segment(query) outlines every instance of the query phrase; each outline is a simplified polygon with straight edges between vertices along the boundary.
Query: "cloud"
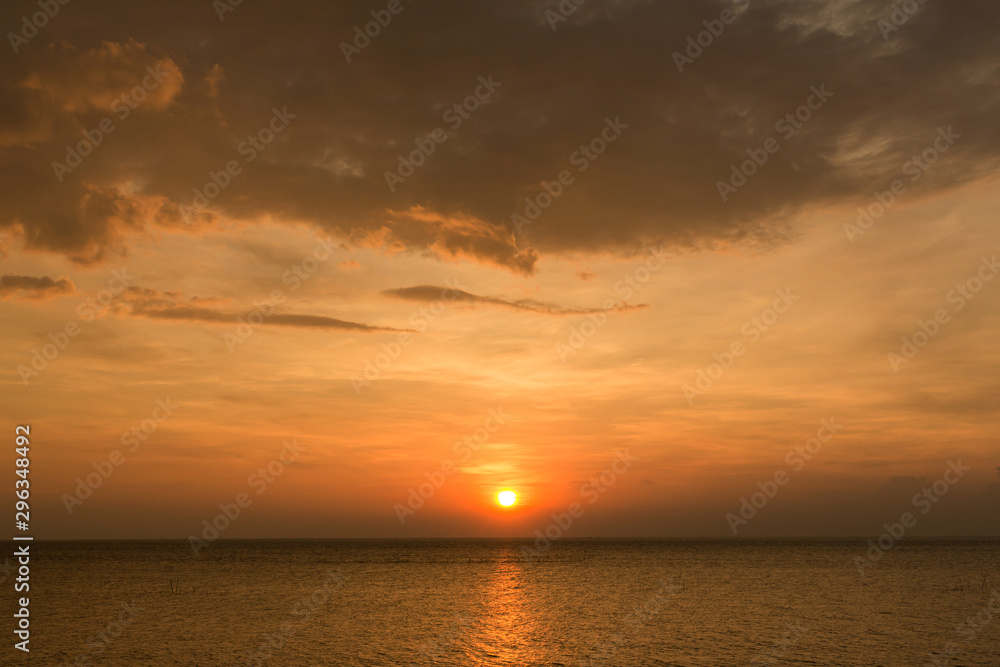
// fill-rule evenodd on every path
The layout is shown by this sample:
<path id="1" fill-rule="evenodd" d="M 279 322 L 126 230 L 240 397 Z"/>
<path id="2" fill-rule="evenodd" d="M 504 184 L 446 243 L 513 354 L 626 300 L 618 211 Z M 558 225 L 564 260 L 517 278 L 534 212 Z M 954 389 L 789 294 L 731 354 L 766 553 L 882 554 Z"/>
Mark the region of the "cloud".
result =
<path id="1" fill-rule="evenodd" d="M 582 315 L 606 312 L 626 312 L 646 308 L 648 304 L 631 305 L 624 303 L 615 304 L 609 308 L 588 308 L 560 306 L 529 299 L 512 300 L 496 297 L 482 296 L 449 287 L 423 285 L 404 288 L 398 288 L 382 291 L 385 295 L 405 300 L 429 303 L 441 299 L 464 303 L 497 306 L 551 315 Z"/>
<path id="2" fill-rule="evenodd" d="M 997 466 L 996 471 L 998 476 L 1000 476 L 1000 466 Z"/>
<path id="3" fill-rule="evenodd" d="M 62 155 L 48 157 L 63 159 L 69 145 L 76 145 L 83 137 L 83 132 L 93 133 L 104 117 L 115 125 L 120 121 L 124 123 L 138 108 L 147 113 L 166 110 L 182 91 L 184 79 L 179 67 L 171 58 L 153 53 L 147 44 L 128 39 L 120 43 L 106 41 L 91 49 L 81 49 L 66 41 L 26 53 L 25 67 L 11 67 L 0 75 L 0 92 L 13 103 L 0 120 L 0 147 L 13 146 L 25 147 L 46 145 L 53 150 L 62 149 Z"/>
<path id="4" fill-rule="evenodd" d="M 202 304 L 219 303 L 217 299 L 197 297 L 186 300 L 178 292 L 166 292 L 140 287 L 130 287 L 125 290 L 115 307 L 117 313 L 170 321 L 193 321 L 222 324 L 237 324 L 240 317 L 246 318 L 247 312 L 226 311 L 208 307 Z M 365 324 L 317 315 L 273 312 L 270 316 L 265 313 L 263 325 L 368 332 L 366 333 L 406 331 L 406 330 Z"/>
<path id="5" fill-rule="evenodd" d="M 48 276 L 37 277 L 10 274 L 0 276 L 0 299 L 35 300 L 76 294 L 76 287 L 70 278 L 63 276 L 57 279 L 53 279 Z"/>
<path id="6" fill-rule="evenodd" d="M 25 84 L 49 92 L 54 106 L 70 115 L 95 110 L 104 112 L 117 111 L 120 106 L 134 109 L 140 107 L 161 110 L 169 106 L 182 89 L 183 76 L 175 62 L 170 57 L 157 57 L 150 53 L 146 45 L 129 39 L 126 43 L 103 42 L 99 47 L 83 50 L 64 42 L 53 48 Z M 146 87 L 133 98 L 130 94 L 138 87 Z"/>
<path id="7" fill-rule="evenodd" d="M 530 275 L 535 272 L 538 253 L 531 248 L 519 249 L 513 235 L 503 224 L 490 223 L 473 215 L 458 213 L 446 215 L 420 205 L 415 205 L 404 211 L 387 211 L 392 217 L 390 221 L 379 229 L 355 238 L 358 245 L 403 250 L 411 248 L 423 248 L 426 253 L 442 258 L 456 259 L 460 258 L 473 259 L 507 269 L 520 274 Z"/>
<path id="8" fill-rule="evenodd" d="M 996 33 L 1000 4 L 961 1 L 928 3 L 884 40 L 877 23 L 892 11 L 883 0 L 824 2 L 756 0 L 681 73 L 673 60 L 727 3 L 705 0 L 680 3 L 591 0 L 552 30 L 545 15 L 553 5 L 522 0 L 444 1 L 418 11 L 406 10 L 348 65 L 338 45 L 371 16 L 361 3 L 315 3 L 299 15 L 274 0 L 242 5 L 223 23 L 199 0 L 183 0 L 132 11 L 123 0 L 95 0 L 87 9 L 102 21 L 54 21 L 0 69 L 0 195 L 5 203 L 0 227 L 22 226 L 28 249 L 52 251 L 86 263 L 129 251 L 129 237 L 156 225 L 176 225 L 176 211 L 232 159 L 243 168 L 211 203 L 200 225 L 180 228 L 196 233 L 212 221 L 265 219 L 293 225 L 308 223 L 354 243 L 453 261 L 470 261 L 529 276 L 545 256 L 594 252 L 629 255 L 646 246 L 714 247 L 741 244 L 769 247 L 797 237 L 796 214 L 835 204 L 863 203 L 901 177 L 902 165 L 932 145 L 939 129 L 951 127 L 962 138 L 916 182 L 905 181 L 916 199 L 994 172 L 1000 162 L 1000 90 Z M 146 65 L 178 63 L 149 104 L 139 106 L 60 184 L 50 166 L 98 122 Z M 716 186 L 769 137 L 777 137 L 781 148 L 725 203 Z M 265 127 L 275 106 L 297 116 L 251 163 L 236 152 L 239 144 Z M 437 127 L 448 135 L 413 173 L 390 193 L 385 177 Z M 481 75 L 501 82 L 489 101 L 452 130 L 442 115 L 474 92 Z M 805 104 L 814 85 L 835 94 L 788 138 L 774 124 Z M 600 135 L 606 118 L 618 118 L 629 127 L 584 170 L 574 158 Z M 523 214 L 528 200 L 547 203 L 530 225 L 517 232 L 511 214 Z M 574 181 L 549 203 L 546 191 L 565 169 Z"/>

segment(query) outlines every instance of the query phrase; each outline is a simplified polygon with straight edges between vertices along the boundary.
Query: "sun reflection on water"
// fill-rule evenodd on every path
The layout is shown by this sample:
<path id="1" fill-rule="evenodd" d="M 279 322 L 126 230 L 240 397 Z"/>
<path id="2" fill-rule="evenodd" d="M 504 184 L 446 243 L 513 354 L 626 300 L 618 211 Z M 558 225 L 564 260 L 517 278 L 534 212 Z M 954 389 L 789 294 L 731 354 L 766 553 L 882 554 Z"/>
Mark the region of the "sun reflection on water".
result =
<path id="1" fill-rule="evenodd" d="M 530 596 L 530 581 L 527 570 L 528 566 L 523 560 L 515 544 L 508 544 L 500 554 L 481 599 L 482 617 L 470 630 L 468 635 L 470 658 L 476 665 L 509 665 L 514 666 L 543 664 L 543 652 L 539 647 L 536 624 L 537 619 Z"/>

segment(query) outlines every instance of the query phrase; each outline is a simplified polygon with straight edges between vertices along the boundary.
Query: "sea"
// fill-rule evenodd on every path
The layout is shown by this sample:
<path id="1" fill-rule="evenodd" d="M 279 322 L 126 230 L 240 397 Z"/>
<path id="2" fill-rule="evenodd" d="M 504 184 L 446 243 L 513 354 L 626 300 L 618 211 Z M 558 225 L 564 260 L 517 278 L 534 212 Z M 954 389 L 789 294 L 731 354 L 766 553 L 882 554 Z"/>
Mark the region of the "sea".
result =
<path id="1" fill-rule="evenodd" d="M 481 666 L 640 666 L 824 665 L 845 666 L 1000 665 L 1000 541 L 902 541 L 872 560 L 865 540 L 807 541 L 776 540 L 742 541 L 565 539 L 535 546 L 530 540 L 218 540 L 196 554 L 186 541 L 34 542 L 32 546 L 30 593 L 30 654 L 14 651 L 9 627 L 1 664 L 87 665 L 111 667 L 220 666 L 379 666 L 412 665 Z"/>

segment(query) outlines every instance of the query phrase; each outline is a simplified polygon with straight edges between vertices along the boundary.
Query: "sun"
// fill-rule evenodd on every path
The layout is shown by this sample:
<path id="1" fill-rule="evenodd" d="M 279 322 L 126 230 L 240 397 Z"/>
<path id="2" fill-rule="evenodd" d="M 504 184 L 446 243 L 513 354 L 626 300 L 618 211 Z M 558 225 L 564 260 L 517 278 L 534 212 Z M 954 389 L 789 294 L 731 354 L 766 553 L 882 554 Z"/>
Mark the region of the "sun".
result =
<path id="1" fill-rule="evenodd" d="M 518 494 L 511 490 L 503 490 L 498 492 L 496 498 L 499 505 L 506 507 L 510 507 L 514 505 L 518 502 Z"/>

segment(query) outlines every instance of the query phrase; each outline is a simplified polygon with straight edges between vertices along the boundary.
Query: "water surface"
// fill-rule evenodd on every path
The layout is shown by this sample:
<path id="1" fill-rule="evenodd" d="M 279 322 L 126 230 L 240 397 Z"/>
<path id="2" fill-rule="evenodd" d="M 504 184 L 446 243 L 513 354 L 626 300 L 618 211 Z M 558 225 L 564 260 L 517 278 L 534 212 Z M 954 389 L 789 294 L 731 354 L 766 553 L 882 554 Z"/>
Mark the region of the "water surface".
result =
<path id="1" fill-rule="evenodd" d="M 327 666 L 396 665 L 802 665 L 930 665 L 935 654 L 943 665 L 1000 665 L 1000 542 L 902 542 L 862 576 L 852 560 L 866 551 L 858 541 L 806 542 L 648 541 L 562 540 L 533 561 L 523 557 L 524 540 L 333 540 L 329 541 L 218 541 L 195 558 L 186 542 L 35 542 L 32 575 L 32 665 L 85 664 L 113 667 L 249 665 Z M 996 593 L 995 620 L 989 616 L 990 596 Z"/>

